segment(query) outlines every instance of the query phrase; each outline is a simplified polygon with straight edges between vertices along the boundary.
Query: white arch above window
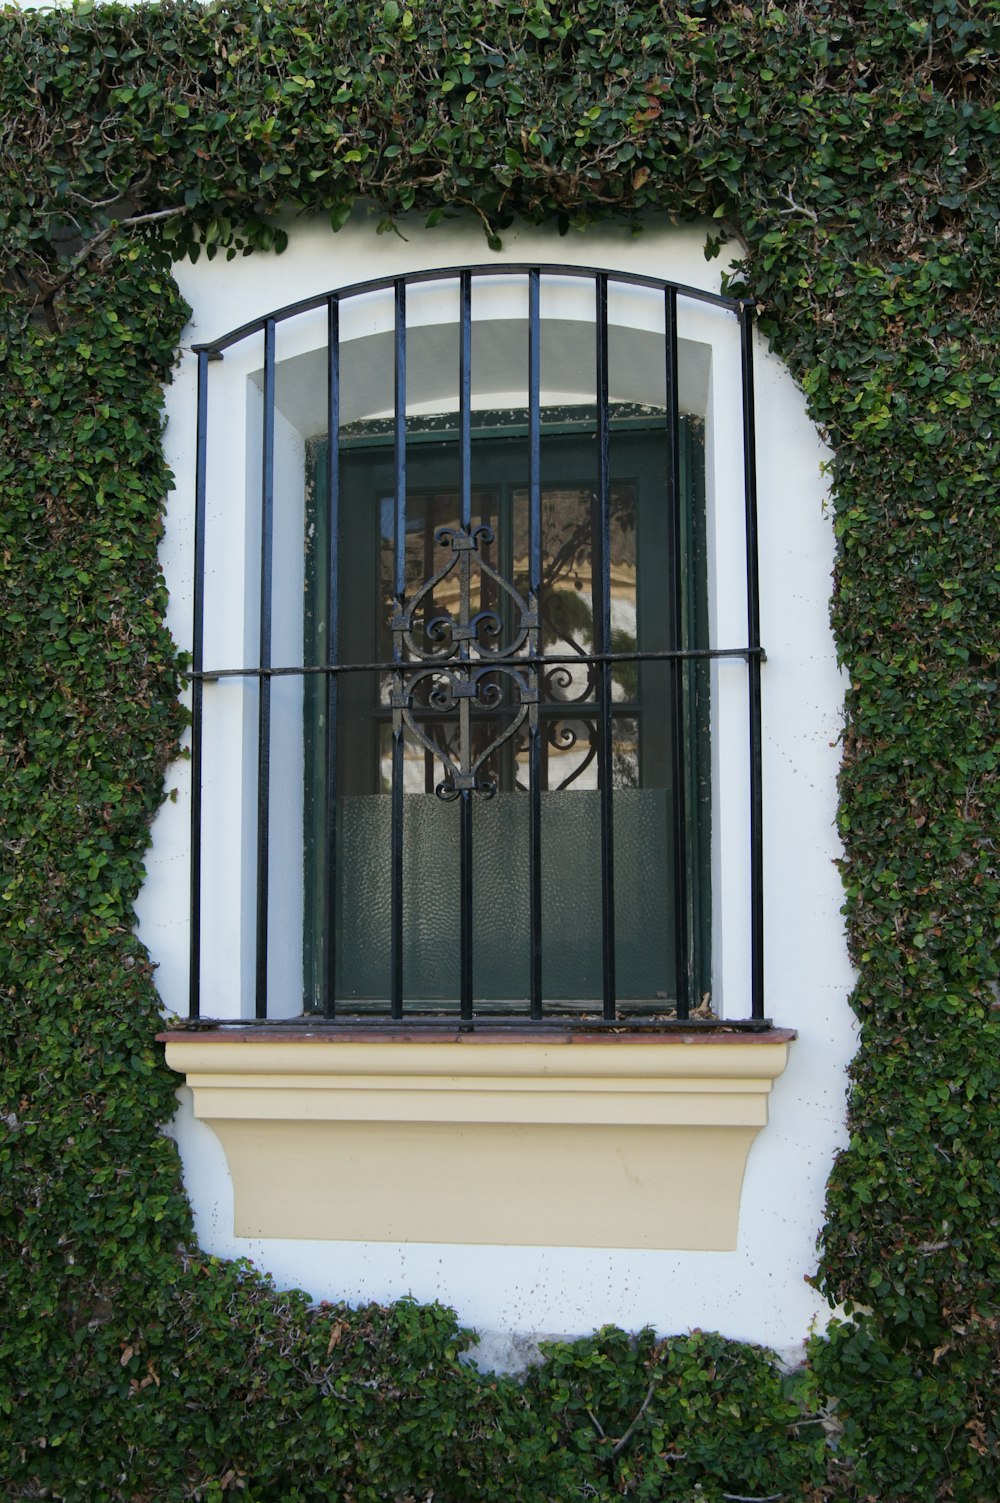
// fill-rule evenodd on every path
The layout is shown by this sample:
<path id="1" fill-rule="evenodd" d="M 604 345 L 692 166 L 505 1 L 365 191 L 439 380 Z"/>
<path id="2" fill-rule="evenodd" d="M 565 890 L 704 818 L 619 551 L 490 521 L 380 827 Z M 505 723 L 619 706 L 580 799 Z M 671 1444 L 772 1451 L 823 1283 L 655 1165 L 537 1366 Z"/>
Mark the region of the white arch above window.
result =
<path id="1" fill-rule="evenodd" d="M 472 410 L 527 406 L 526 352 L 528 343 L 526 279 L 506 277 L 492 282 L 475 279 L 472 311 L 473 361 Z M 593 288 L 577 279 L 546 275 L 541 289 L 541 372 L 543 405 L 567 406 L 594 401 L 595 366 Z M 408 414 L 417 415 L 457 411 L 457 349 L 458 301 L 455 281 L 421 283 L 409 290 L 407 304 Z M 665 409 L 662 294 L 652 289 L 614 284 L 609 292 L 609 401 Z M 340 336 L 343 365 L 341 423 L 392 417 L 393 299 L 387 289 L 343 301 Z M 326 335 L 324 314 L 316 309 L 282 331 L 276 390 L 277 408 L 307 440 L 326 432 Z M 707 412 L 712 351 L 710 342 L 682 333 L 678 343 L 679 410 L 703 417 Z M 680 323 L 719 320 L 718 311 L 680 307 Z M 263 386 L 263 368 L 250 374 L 257 387 Z"/>

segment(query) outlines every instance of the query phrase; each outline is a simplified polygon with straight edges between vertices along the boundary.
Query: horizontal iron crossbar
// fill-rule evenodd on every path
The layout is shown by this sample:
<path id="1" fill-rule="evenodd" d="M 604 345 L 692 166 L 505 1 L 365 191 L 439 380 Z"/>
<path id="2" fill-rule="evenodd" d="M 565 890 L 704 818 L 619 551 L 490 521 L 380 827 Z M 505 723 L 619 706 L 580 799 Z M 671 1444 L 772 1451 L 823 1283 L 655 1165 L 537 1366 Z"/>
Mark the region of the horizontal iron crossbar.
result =
<path id="1" fill-rule="evenodd" d="M 660 651 L 572 655 L 519 656 L 506 661 L 518 666 L 537 666 L 560 665 L 585 666 L 589 664 L 726 659 L 733 659 L 766 661 L 766 651 L 761 647 L 751 648 L 668 650 Z M 427 662 L 396 663 L 383 661 L 366 663 L 288 666 L 260 668 L 246 667 L 195 671 L 189 670 L 187 676 L 190 680 L 209 681 L 231 677 L 261 678 L 337 674 L 356 672 L 428 671 Z M 490 668 L 489 659 L 477 660 L 477 667 Z M 448 660 L 442 660 L 442 668 Z"/>

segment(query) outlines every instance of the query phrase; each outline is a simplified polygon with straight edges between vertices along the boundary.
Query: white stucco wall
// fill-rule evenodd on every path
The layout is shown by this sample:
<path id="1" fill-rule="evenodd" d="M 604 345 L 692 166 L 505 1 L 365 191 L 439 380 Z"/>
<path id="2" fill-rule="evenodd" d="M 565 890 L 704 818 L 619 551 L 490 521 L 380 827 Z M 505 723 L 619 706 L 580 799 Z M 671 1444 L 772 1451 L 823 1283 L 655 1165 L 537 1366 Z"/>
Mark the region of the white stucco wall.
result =
<path id="1" fill-rule="evenodd" d="M 813 1267 L 826 1177 L 843 1132 L 845 1069 L 854 1044 L 846 997 L 852 981 L 843 936 L 834 813 L 843 690 L 827 620 L 834 533 L 825 508 L 824 451 L 789 372 L 756 342 L 761 622 L 764 647 L 765 972 L 768 1015 L 799 1032 L 788 1069 L 773 1090 L 769 1123 L 751 1151 L 743 1192 L 738 1250 L 728 1254 L 249 1240 L 233 1236 L 232 1186 L 221 1146 L 210 1129 L 193 1118 L 185 1088 L 174 1127 L 202 1246 L 216 1254 L 247 1256 L 285 1285 L 304 1287 L 316 1298 L 388 1301 L 406 1294 L 453 1305 L 462 1321 L 481 1330 L 487 1360 L 505 1361 L 513 1339 L 536 1334 L 580 1334 L 608 1322 L 674 1333 L 698 1326 L 771 1345 L 790 1359 L 827 1312 L 805 1279 Z M 175 383 L 167 394 L 166 450 L 178 487 L 171 498 L 162 555 L 171 597 L 169 623 L 179 644 L 190 645 L 195 429 L 195 360 L 188 348 L 299 298 L 368 278 L 491 260 L 478 226 L 461 221 L 376 236 L 373 220 L 359 219 L 335 236 L 323 225 L 295 224 L 286 254 L 180 265 L 175 275 L 193 310 Z M 565 237 L 538 228 L 507 232 L 500 260 L 572 263 L 641 272 L 718 292 L 720 264 L 703 259 L 704 231 L 662 224 L 635 237 L 622 228 Z M 187 996 L 188 764 L 179 763 L 169 781 L 179 794 L 157 819 L 140 908 L 140 932 L 156 962 L 165 1008 L 183 1015 Z M 724 954 L 745 954 L 745 918 L 721 913 L 715 929 Z"/>

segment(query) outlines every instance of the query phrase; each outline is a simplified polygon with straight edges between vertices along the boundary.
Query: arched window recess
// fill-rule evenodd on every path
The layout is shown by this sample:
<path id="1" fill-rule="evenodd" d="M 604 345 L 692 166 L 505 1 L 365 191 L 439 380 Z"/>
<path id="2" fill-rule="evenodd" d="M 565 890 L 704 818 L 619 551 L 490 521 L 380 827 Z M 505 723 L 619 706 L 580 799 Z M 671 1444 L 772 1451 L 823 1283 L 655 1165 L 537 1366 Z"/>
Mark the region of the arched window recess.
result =
<path id="1" fill-rule="evenodd" d="M 761 736 L 751 304 L 649 277 L 560 265 L 489 265 L 413 273 L 306 298 L 199 347 L 192 679 L 191 1017 L 230 1021 L 584 1028 L 766 1027 L 762 985 Z"/>

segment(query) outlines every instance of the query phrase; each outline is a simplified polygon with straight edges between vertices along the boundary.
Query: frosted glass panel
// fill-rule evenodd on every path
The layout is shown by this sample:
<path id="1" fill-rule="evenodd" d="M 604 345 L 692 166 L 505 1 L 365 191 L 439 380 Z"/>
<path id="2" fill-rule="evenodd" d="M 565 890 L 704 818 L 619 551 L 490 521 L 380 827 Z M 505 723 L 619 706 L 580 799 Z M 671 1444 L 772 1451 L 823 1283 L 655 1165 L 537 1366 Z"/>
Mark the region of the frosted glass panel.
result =
<path id="1" fill-rule="evenodd" d="M 596 790 L 541 795 L 543 870 L 543 984 L 546 997 L 555 1000 L 596 999 L 601 993 L 600 806 Z M 621 998 L 664 999 L 673 995 L 667 792 L 662 789 L 623 789 L 614 795 L 618 993 Z M 458 993 L 459 914 L 458 807 L 428 795 L 409 795 L 404 801 L 404 995 L 411 1000 L 453 1001 Z M 528 801 L 522 793 L 504 793 L 475 807 L 474 818 L 474 987 L 477 998 L 524 1001 L 528 990 Z M 386 998 L 388 991 L 390 932 L 391 800 L 384 795 L 342 799 L 338 969 L 342 999 Z"/>

